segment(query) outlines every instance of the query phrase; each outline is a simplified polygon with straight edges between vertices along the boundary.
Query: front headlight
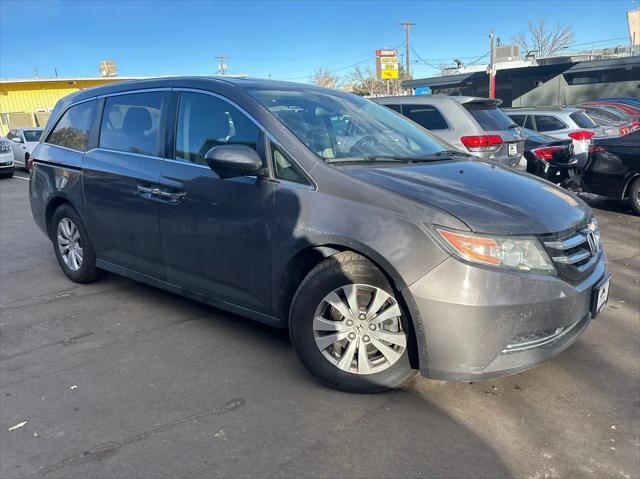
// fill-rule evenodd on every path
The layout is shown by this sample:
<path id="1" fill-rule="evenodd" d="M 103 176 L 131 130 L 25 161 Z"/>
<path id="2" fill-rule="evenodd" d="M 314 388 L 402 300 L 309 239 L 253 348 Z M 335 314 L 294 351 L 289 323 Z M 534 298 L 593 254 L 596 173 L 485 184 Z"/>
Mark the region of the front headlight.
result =
<path id="1" fill-rule="evenodd" d="M 450 251 L 460 258 L 471 262 L 514 271 L 550 274 L 555 273 L 555 269 L 548 255 L 536 238 L 478 235 L 471 233 L 455 231 L 438 227 L 434 227 L 435 231 L 439 234 Z"/>

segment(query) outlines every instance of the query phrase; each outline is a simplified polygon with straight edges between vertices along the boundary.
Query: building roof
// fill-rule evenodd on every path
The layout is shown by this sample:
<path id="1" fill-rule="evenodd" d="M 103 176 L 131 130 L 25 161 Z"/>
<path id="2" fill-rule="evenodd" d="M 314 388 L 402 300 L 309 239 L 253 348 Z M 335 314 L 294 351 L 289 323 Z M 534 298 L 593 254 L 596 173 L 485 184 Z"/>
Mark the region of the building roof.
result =
<path id="1" fill-rule="evenodd" d="M 17 83 L 36 83 L 59 82 L 95 81 L 119 81 L 130 80 L 145 79 L 150 77 L 127 77 L 117 76 L 115 77 L 70 77 L 64 78 L 60 77 L 44 78 L 16 79 L 0 79 L 0 84 Z"/>
<path id="2" fill-rule="evenodd" d="M 542 74 L 546 75 L 550 74 L 554 75 L 564 73 L 575 73 L 593 71 L 610 70 L 614 68 L 632 68 L 640 67 L 640 56 L 613 58 L 576 62 L 572 63 L 570 62 L 504 69 L 498 70 L 496 74 L 500 78 L 505 76 L 510 77 L 518 77 Z M 414 88 L 422 86 L 438 87 L 455 86 L 460 85 L 467 81 L 479 79 L 486 79 L 488 75 L 484 72 L 470 72 L 465 73 L 409 80 L 402 82 L 403 88 Z"/>

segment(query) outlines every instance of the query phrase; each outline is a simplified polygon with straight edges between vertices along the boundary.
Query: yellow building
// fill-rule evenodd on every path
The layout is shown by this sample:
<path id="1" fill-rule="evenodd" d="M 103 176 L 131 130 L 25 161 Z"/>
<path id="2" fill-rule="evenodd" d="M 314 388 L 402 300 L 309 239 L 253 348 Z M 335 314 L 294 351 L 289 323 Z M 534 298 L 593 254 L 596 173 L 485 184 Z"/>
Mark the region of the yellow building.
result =
<path id="1" fill-rule="evenodd" d="M 136 79 L 132 77 L 97 77 L 93 78 L 57 78 L 13 80 L 0 80 L 0 135 L 4 136 L 12 128 L 40 126 L 45 126 L 51 111 L 59 99 L 71 93 L 87 88 L 120 81 Z"/>

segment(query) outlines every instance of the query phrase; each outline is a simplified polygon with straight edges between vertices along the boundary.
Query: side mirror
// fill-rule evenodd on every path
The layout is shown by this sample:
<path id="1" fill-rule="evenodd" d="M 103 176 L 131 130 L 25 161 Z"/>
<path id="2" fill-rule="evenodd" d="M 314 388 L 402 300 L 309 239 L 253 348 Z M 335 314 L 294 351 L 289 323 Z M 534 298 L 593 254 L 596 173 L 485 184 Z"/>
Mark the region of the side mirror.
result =
<path id="1" fill-rule="evenodd" d="M 23 142 L 21 138 L 17 137 L 14 137 L 10 140 L 13 141 L 15 143 L 21 143 Z"/>
<path id="2" fill-rule="evenodd" d="M 262 160 L 255 150 L 246 145 L 234 144 L 233 144 L 212 147 L 205 155 L 205 159 L 211 169 L 223 179 L 232 177 L 257 175 L 263 172 L 263 167 Z"/>

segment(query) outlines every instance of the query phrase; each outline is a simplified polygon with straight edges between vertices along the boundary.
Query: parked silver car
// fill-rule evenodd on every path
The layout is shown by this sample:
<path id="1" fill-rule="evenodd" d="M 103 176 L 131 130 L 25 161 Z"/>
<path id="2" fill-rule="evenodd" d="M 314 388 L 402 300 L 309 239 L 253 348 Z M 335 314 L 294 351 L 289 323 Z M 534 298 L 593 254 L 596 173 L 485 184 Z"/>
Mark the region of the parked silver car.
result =
<path id="1" fill-rule="evenodd" d="M 522 158 L 525 139 L 524 135 L 498 107 L 502 100 L 463 96 L 428 95 L 430 96 L 403 96 L 375 98 L 375 102 L 386 106 L 407 117 L 459 150 L 470 153 L 483 159 L 498 161 L 505 166 L 516 167 Z"/>
<path id="2" fill-rule="evenodd" d="M 6 138 L 11 141 L 11 145 L 15 165 L 30 170 L 30 158 L 34 148 L 37 145 L 43 130 L 43 128 L 37 127 L 33 127 L 29 128 L 18 128 L 10 130 Z"/>
<path id="3" fill-rule="evenodd" d="M 502 109 L 517 125 L 560 139 L 573 139 L 574 154 L 578 162 L 578 170 L 586 164 L 591 138 L 598 136 L 604 136 L 604 130 L 580 108 L 556 106 L 558 107 L 531 107 Z"/>

